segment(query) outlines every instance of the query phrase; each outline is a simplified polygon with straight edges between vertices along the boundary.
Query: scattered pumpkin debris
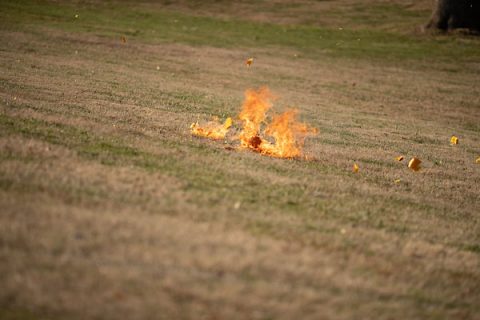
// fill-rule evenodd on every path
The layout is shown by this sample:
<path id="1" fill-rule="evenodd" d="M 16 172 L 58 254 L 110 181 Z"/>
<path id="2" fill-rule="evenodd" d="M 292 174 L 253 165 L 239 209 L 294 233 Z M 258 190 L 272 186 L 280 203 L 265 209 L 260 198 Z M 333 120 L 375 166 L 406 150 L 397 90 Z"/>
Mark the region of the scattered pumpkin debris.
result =
<path id="1" fill-rule="evenodd" d="M 420 165 L 422 161 L 419 159 L 415 157 L 414 157 L 409 161 L 408 166 L 409 168 L 414 171 L 419 171 L 420 169 Z"/>
<path id="2" fill-rule="evenodd" d="M 354 162 L 352 169 L 352 170 L 354 173 L 358 173 L 359 171 L 359 166 L 355 163 Z"/>
<path id="3" fill-rule="evenodd" d="M 459 141 L 458 137 L 457 137 L 453 135 L 450 139 L 450 144 L 453 145 L 457 145 Z"/>

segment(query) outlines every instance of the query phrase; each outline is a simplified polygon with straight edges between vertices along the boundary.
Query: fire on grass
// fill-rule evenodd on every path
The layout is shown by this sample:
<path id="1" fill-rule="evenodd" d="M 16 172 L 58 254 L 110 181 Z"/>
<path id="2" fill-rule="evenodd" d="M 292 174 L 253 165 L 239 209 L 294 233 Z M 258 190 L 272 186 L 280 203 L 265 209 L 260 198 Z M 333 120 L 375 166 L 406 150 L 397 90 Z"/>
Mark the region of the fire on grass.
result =
<path id="1" fill-rule="evenodd" d="M 200 126 L 198 122 L 194 123 L 190 126 L 192 134 L 213 139 L 223 139 L 232 125 L 232 120 L 229 116 L 223 124 L 220 124 L 215 121 L 211 121 L 204 125 L 205 126 Z"/>
<path id="2" fill-rule="evenodd" d="M 317 130 L 307 125 L 296 120 L 297 110 L 290 110 L 278 115 L 274 115 L 269 123 L 266 123 L 267 115 L 267 111 L 271 109 L 273 96 L 267 87 L 263 87 L 257 90 L 250 89 L 245 92 L 245 99 L 242 106 L 242 110 L 238 117 L 242 123 L 242 127 L 240 133 L 232 139 L 240 140 L 240 148 L 249 149 L 262 154 L 274 157 L 283 158 L 290 158 L 301 157 L 304 143 L 307 136 L 316 134 Z M 228 118 L 223 124 L 216 121 L 212 121 L 202 126 L 197 123 L 191 124 L 191 131 L 193 135 L 215 139 L 224 139 L 232 126 L 232 119 Z"/>

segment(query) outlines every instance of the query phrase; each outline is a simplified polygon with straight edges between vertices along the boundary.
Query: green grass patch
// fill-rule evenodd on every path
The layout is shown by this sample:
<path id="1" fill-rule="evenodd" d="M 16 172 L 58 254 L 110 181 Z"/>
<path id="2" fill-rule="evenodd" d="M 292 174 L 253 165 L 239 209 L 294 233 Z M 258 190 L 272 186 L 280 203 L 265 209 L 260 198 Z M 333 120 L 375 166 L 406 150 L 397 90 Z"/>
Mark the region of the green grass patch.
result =
<path id="1" fill-rule="evenodd" d="M 103 36 L 118 38 L 124 34 L 134 40 L 156 43 L 168 42 L 231 48 L 246 47 L 284 47 L 301 51 L 309 57 L 314 58 L 324 55 L 341 58 L 374 60 L 380 62 L 396 62 L 412 60 L 430 61 L 432 59 L 448 62 L 470 62 L 480 59 L 480 41 L 472 38 L 444 37 L 435 38 L 407 35 L 379 30 L 374 28 L 358 30 L 296 25 L 281 25 L 195 16 L 174 12 L 138 8 L 123 4 L 68 5 L 49 2 L 22 1 L 13 3 L 1 3 L 0 19 L 4 21 L 1 25 L 4 29 L 32 28 L 39 25 L 69 31 L 83 32 Z"/>
<path id="2" fill-rule="evenodd" d="M 233 166 L 237 165 L 250 167 L 254 170 L 265 170 L 289 177 L 304 176 L 306 170 L 311 173 L 326 165 L 318 163 L 304 168 L 301 161 L 278 160 L 277 165 L 270 163 L 277 160 L 268 158 L 230 159 L 231 154 L 214 148 L 205 148 L 204 144 L 164 142 L 163 148 L 171 151 L 167 154 L 154 154 L 127 145 L 123 142 L 111 137 L 100 137 L 81 129 L 61 124 L 32 119 L 15 118 L 0 114 L 0 136 L 19 134 L 27 138 L 38 139 L 52 144 L 64 146 L 76 152 L 80 157 L 111 166 L 119 166 L 132 165 L 153 172 L 157 171 L 178 178 L 183 184 L 184 191 L 198 196 L 211 205 L 220 202 L 234 203 L 239 200 L 246 210 L 273 210 L 284 213 L 304 216 L 315 215 L 329 216 L 338 218 L 346 205 L 352 208 L 350 204 L 339 205 L 333 190 L 323 190 L 332 196 L 328 199 L 322 199 L 314 196 L 318 187 L 306 181 L 301 183 L 277 184 L 253 175 L 243 174 L 239 171 L 233 171 L 223 167 L 209 165 L 210 161 L 229 161 Z M 195 162 L 181 150 L 188 148 L 190 154 L 202 161 L 199 165 L 193 165 Z M 341 215 L 348 220 L 357 216 L 358 208 L 352 211 L 352 215 Z M 374 216 L 382 212 L 386 207 L 374 211 Z M 283 169 L 284 164 L 290 164 L 290 170 Z"/>
<path id="3" fill-rule="evenodd" d="M 411 30 L 417 26 L 424 24 L 431 13 L 430 11 L 418 10 L 413 10 L 407 5 L 395 3 L 372 3 L 359 3 L 332 10 L 330 13 L 339 17 L 348 25 L 352 25 L 364 28 L 369 28 L 392 29 L 399 30 L 404 29 Z"/>
<path id="4" fill-rule="evenodd" d="M 480 244 L 471 244 L 469 245 L 465 245 L 464 248 L 465 250 L 479 254 L 480 254 Z"/>
<path id="5" fill-rule="evenodd" d="M 416 203 L 412 200 L 398 196 L 385 197 L 381 194 L 366 194 L 362 189 L 362 184 L 341 191 L 329 182 L 335 176 L 354 181 L 358 178 L 339 168 L 335 168 L 327 163 L 273 159 L 260 156 L 242 157 L 212 146 L 204 141 L 196 140 L 156 141 L 160 153 L 146 152 L 114 137 L 96 135 L 92 132 L 58 123 L 26 118 L 12 117 L 0 114 L 0 136 L 20 134 L 25 137 L 63 146 L 76 152 L 82 158 L 89 161 L 95 161 L 110 166 L 134 166 L 150 172 L 158 172 L 176 178 L 181 184 L 181 190 L 188 195 L 186 200 L 195 204 L 212 208 L 211 215 L 219 214 L 214 208 L 232 207 L 237 202 L 241 202 L 241 211 L 235 213 L 245 219 L 247 229 L 255 233 L 264 233 L 273 236 L 279 236 L 293 227 L 284 224 L 277 230 L 260 222 L 262 214 L 272 213 L 290 215 L 306 222 L 295 228 L 295 233 L 302 230 L 312 232 L 307 222 L 319 219 L 333 219 L 350 225 L 375 229 L 382 229 L 401 234 L 410 233 L 410 224 L 399 226 L 394 218 L 401 212 L 414 212 L 425 218 L 435 217 L 447 220 L 454 220 L 459 218 L 458 214 L 452 214 L 445 208 Z M 79 192 L 82 199 L 91 197 L 98 200 L 111 198 L 108 194 L 100 193 L 95 188 Z M 22 191 L 25 186 L 6 180 L 1 185 L 2 189 Z M 253 175 L 256 170 L 287 179 L 291 182 L 274 182 L 262 175 Z M 69 201 L 77 201 L 69 195 L 77 193 L 73 188 L 64 196 Z M 377 180 L 369 182 L 381 186 L 386 182 L 378 178 Z M 251 168 L 244 172 L 233 168 Z M 50 191 L 57 195 L 60 191 L 54 188 Z M 228 162 L 229 166 L 220 165 Z M 251 212 L 257 213 L 250 217 Z"/>

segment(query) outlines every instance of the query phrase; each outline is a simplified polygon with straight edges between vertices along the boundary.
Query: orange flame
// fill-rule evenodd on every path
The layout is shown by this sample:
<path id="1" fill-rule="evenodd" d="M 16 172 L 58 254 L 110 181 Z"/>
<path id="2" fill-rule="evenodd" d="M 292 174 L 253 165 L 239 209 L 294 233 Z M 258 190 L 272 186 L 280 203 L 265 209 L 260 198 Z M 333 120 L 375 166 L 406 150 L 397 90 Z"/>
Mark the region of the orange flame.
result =
<path id="1" fill-rule="evenodd" d="M 297 110 L 289 110 L 275 117 L 265 130 L 265 134 L 274 138 L 275 144 L 268 143 L 264 141 L 261 146 L 261 152 L 272 156 L 286 158 L 291 158 L 301 156 L 304 143 L 307 135 L 318 133 L 316 129 L 310 128 L 305 124 L 296 121 Z"/>
<path id="2" fill-rule="evenodd" d="M 208 123 L 204 126 L 200 126 L 198 122 L 192 124 L 190 127 L 192 134 L 194 135 L 211 138 L 212 139 L 224 139 L 228 131 L 232 124 L 232 120 L 229 116 L 223 124 L 212 121 Z"/>
<path id="3" fill-rule="evenodd" d="M 263 140 L 259 136 L 260 127 L 266 116 L 266 112 L 272 107 L 271 100 L 273 97 L 269 89 L 264 86 L 257 91 L 249 89 L 245 92 L 245 99 L 242 106 L 242 110 L 239 115 L 239 119 L 243 121 L 243 129 L 239 136 L 241 142 L 241 146 L 254 149 L 257 149 Z"/>
<path id="4" fill-rule="evenodd" d="M 252 90 L 247 90 L 245 94 L 245 99 L 242 110 L 239 117 L 243 122 L 243 129 L 239 137 L 242 147 L 246 147 L 267 155 L 284 158 L 291 158 L 301 156 L 304 143 L 306 136 L 318 132 L 314 129 L 310 128 L 305 124 L 296 121 L 297 110 L 291 110 L 287 111 L 282 114 L 273 117 L 272 122 L 268 124 L 264 132 L 265 135 L 273 138 L 276 143 L 272 143 L 260 136 L 260 128 L 266 117 L 266 113 L 272 106 L 271 102 L 272 96 L 267 87 L 262 87 L 258 91 Z"/>
<path id="5" fill-rule="evenodd" d="M 266 113 L 272 106 L 272 102 L 273 96 L 267 87 L 263 87 L 257 90 L 249 89 L 245 91 L 245 99 L 242 106 L 242 110 L 239 115 L 239 119 L 243 122 L 243 127 L 238 137 L 240 141 L 240 147 L 247 148 L 266 155 L 282 158 L 292 158 L 301 156 L 305 140 L 307 136 L 316 134 L 317 130 L 307 125 L 296 120 L 297 110 L 289 110 L 280 115 L 274 116 L 270 124 L 265 124 L 265 128 L 263 132 L 261 130 L 266 118 Z M 206 137 L 213 139 L 220 139 L 224 138 L 232 124 L 232 119 L 228 118 L 224 124 L 216 122 L 209 122 L 205 126 L 201 127 L 198 122 L 191 125 L 191 131 L 194 135 Z M 274 141 L 273 143 L 262 137 L 262 132 L 264 136 L 271 137 Z"/>

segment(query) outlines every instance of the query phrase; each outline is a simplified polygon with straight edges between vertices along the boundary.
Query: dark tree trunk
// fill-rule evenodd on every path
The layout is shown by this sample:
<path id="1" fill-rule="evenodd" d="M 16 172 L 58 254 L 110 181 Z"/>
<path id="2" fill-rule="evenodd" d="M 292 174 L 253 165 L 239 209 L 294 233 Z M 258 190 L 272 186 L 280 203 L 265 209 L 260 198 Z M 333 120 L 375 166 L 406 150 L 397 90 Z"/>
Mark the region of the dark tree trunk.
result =
<path id="1" fill-rule="evenodd" d="M 449 30 L 460 28 L 480 31 L 480 0 L 436 0 L 436 5 L 431 19 L 426 28 L 434 29 Z"/>

